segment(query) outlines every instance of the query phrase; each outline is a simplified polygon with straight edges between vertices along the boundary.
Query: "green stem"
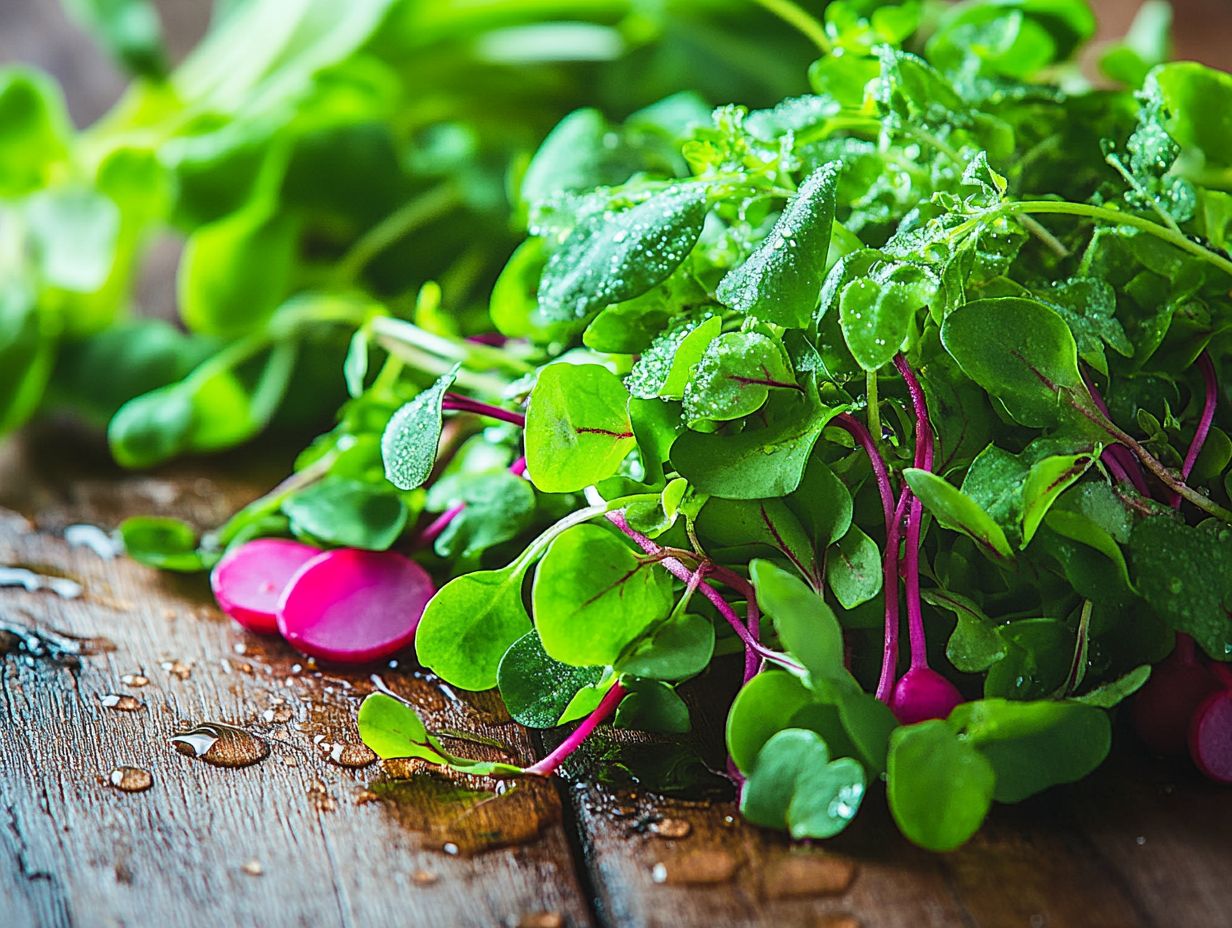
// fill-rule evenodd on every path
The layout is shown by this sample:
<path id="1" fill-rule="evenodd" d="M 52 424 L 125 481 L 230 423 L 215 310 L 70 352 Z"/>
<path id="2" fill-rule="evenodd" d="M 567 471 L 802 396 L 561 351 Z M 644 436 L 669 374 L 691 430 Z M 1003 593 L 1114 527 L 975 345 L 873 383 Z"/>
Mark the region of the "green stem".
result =
<path id="1" fill-rule="evenodd" d="M 480 367 L 500 368 L 518 376 L 534 372 L 534 367 L 528 363 L 510 355 L 504 350 L 476 342 L 469 342 L 432 333 L 408 321 L 391 317 L 376 317 L 371 324 L 372 331 L 377 335 L 406 343 L 443 357 Z"/>
<path id="2" fill-rule="evenodd" d="M 866 371 L 866 397 L 868 409 L 868 428 L 875 446 L 882 436 L 882 427 L 880 418 L 877 373 L 873 371 Z"/>
<path id="3" fill-rule="evenodd" d="M 998 211 L 1005 213 L 1047 214 L 1076 216 L 1104 221 L 1113 224 L 1126 225 L 1147 233 L 1211 264 L 1232 276 L 1232 261 L 1225 257 L 1201 245 L 1182 234 L 1151 220 L 1118 210 L 1089 204 L 1060 201 L 1037 200 L 1005 203 Z M 955 229 L 955 234 L 968 223 L 964 223 Z"/>
<path id="4" fill-rule="evenodd" d="M 401 238 L 418 228 L 438 218 L 458 204 L 460 197 L 449 185 L 441 185 L 406 203 L 362 235 L 340 259 L 336 268 L 337 280 L 346 283 L 353 282 L 373 259 Z"/>
<path id="5" fill-rule="evenodd" d="M 832 44 L 821 23 L 814 17 L 792 0 L 753 0 L 758 4 L 796 29 L 813 42 L 823 54 L 829 54 L 832 50 Z"/>

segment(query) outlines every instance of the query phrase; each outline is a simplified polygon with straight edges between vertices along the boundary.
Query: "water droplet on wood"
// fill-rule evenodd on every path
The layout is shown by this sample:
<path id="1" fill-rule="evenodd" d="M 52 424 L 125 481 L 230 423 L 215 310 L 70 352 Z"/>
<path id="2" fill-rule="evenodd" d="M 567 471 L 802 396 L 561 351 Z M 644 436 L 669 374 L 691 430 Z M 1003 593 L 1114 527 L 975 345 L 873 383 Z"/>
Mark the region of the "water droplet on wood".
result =
<path id="1" fill-rule="evenodd" d="M 46 591 L 65 599 L 76 599 L 83 595 L 82 584 L 66 576 L 55 576 L 38 572 L 24 567 L 8 566 L 0 566 L 0 587 L 19 587 L 28 592 Z"/>
<path id="2" fill-rule="evenodd" d="M 517 923 L 517 928 L 562 928 L 565 924 L 563 916 L 558 912 L 538 912 L 524 915 Z"/>
<path id="3" fill-rule="evenodd" d="M 140 688 L 149 685 L 149 679 L 145 676 L 139 673 L 129 673 L 121 676 L 120 681 L 123 685 L 134 688 Z"/>
<path id="4" fill-rule="evenodd" d="M 650 824 L 649 831 L 659 837 L 669 839 L 680 839 L 686 837 L 691 833 L 692 827 L 687 820 L 673 818 L 663 818 Z"/>
<path id="5" fill-rule="evenodd" d="M 283 705 L 278 705 L 265 710 L 262 714 L 262 718 L 265 722 L 275 724 L 284 724 L 291 721 L 293 717 L 293 712 L 290 707 Z"/>
<path id="6" fill-rule="evenodd" d="M 324 782 L 316 778 L 307 786 L 307 794 L 310 803 L 318 813 L 333 813 L 337 807 L 336 799 L 329 792 Z"/>
<path id="7" fill-rule="evenodd" d="M 418 886 L 427 886 L 435 884 L 439 881 L 439 876 L 432 872 L 424 870 L 417 870 L 411 875 L 411 879 L 414 884 Z"/>
<path id="8" fill-rule="evenodd" d="M 837 895 L 846 892 L 855 878 L 858 866 L 852 860 L 822 852 L 803 854 L 787 854 L 770 861 L 762 871 L 765 896 L 772 899 L 820 895 Z"/>
<path id="9" fill-rule="evenodd" d="M 350 769 L 357 769 L 365 767 L 375 762 L 377 758 L 375 753 L 364 744 L 356 742 L 321 742 L 318 746 L 325 760 L 338 766 Z"/>
<path id="10" fill-rule="evenodd" d="M 244 863 L 241 867 L 242 872 L 250 876 L 258 877 L 264 875 L 264 870 L 262 865 L 259 860 L 253 858 Z"/>
<path id="11" fill-rule="evenodd" d="M 145 708 L 144 702 L 131 695 L 113 693 L 102 696 L 100 700 L 102 707 L 118 711 L 131 712 L 139 711 Z"/>
<path id="12" fill-rule="evenodd" d="M 672 885 L 711 885 L 728 882 L 733 878 L 741 863 L 732 853 L 721 849 L 697 849 L 685 852 L 668 860 L 656 863 L 652 869 L 652 879 L 657 883 Z"/>
<path id="13" fill-rule="evenodd" d="M 267 743 L 244 729 L 222 723 L 206 722 L 172 736 L 169 741 L 179 753 L 199 759 L 214 766 L 227 767 L 245 767 L 262 761 L 269 755 L 270 749 Z"/>
<path id="14" fill-rule="evenodd" d="M 124 551 L 123 543 L 116 535 L 105 530 L 98 526 L 89 524 L 73 524 L 64 528 L 64 539 L 70 547 L 88 549 L 101 559 L 111 560 Z"/>
<path id="15" fill-rule="evenodd" d="M 118 766 L 109 773 L 108 778 L 110 785 L 121 791 L 131 793 L 142 792 L 152 787 L 153 779 L 151 772 L 141 768 L 130 766 Z"/>
<path id="16" fill-rule="evenodd" d="M 191 676 L 192 670 L 192 663 L 176 659 L 161 662 L 160 666 L 162 670 L 181 680 L 186 680 Z"/>

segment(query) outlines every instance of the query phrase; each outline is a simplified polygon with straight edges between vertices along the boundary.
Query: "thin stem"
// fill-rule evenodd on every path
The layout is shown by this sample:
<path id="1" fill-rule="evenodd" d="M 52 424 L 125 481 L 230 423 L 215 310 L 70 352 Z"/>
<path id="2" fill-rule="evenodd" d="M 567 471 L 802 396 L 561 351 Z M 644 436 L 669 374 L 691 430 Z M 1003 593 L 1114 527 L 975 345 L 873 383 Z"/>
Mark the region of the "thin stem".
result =
<path id="1" fill-rule="evenodd" d="M 791 670 L 802 671 L 801 667 L 785 656 L 765 647 L 757 640 L 731 607 L 713 587 L 703 583 L 697 588 L 715 607 L 736 633 L 745 646 L 746 652 L 750 651 L 765 659 L 773 661 Z M 666 554 L 662 547 L 629 525 L 623 511 L 617 510 L 605 514 L 612 524 L 681 582 L 689 583 L 693 573 L 679 558 Z M 709 570 L 715 571 L 723 569 L 712 565 Z M 748 600 L 755 605 L 755 597 Z M 746 654 L 746 672 L 748 667 L 748 659 Z"/>
<path id="2" fill-rule="evenodd" d="M 571 753 L 579 747 L 598 725 L 614 713 L 617 707 L 628 691 L 620 682 L 615 682 L 596 707 L 558 747 L 538 762 L 524 770 L 525 774 L 546 777 L 551 776 Z"/>
<path id="3" fill-rule="evenodd" d="M 1071 397 L 1070 404 L 1075 410 L 1112 437 L 1126 446 L 1150 472 L 1156 476 L 1165 486 L 1202 511 L 1232 525 L 1232 510 L 1226 509 L 1180 481 L 1140 443 L 1113 423 L 1110 419 Z"/>
<path id="4" fill-rule="evenodd" d="M 883 588 L 885 608 L 883 659 L 879 681 L 876 691 L 877 698 L 888 703 L 894 686 L 898 652 L 899 619 L 898 554 L 902 513 L 896 511 L 893 489 L 884 460 L 875 445 L 869 430 L 849 413 L 842 413 L 834 419 L 835 424 L 849 432 L 866 453 L 874 474 L 882 503 L 886 532 L 885 547 L 883 553 Z M 903 503 L 907 499 L 904 492 Z"/>
<path id="5" fill-rule="evenodd" d="M 792 0 L 753 0 L 758 4 L 793 27 L 815 44 L 824 55 L 830 53 L 833 45 L 820 22 Z"/>
<path id="6" fill-rule="evenodd" d="M 1101 459 L 1117 481 L 1130 483 L 1143 496 L 1149 498 L 1151 494 L 1140 465 L 1127 448 L 1117 445 L 1106 447 L 1101 455 Z M 1102 414 L 1110 419 L 1109 409 L 1095 383 L 1084 370 L 1080 373 L 1092 400 Z"/>
<path id="7" fill-rule="evenodd" d="M 919 551 L 922 517 L 922 502 L 912 494 L 910 501 L 903 558 L 904 580 L 912 669 L 927 668 L 927 648 L 919 589 Z M 914 463 L 917 468 L 927 471 L 932 471 L 934 454 L 934 440 L 923 389 L 903 354 L 898 354 L 893 361 L 907 385 L 916 418 L 916 443 Z M 904 495 L 911 492 L 905 488 Z"/>
<path id="8" fill-rule="evenodd" d="M 1060 258 L 1069 258 L 1071 254 L 1067 247 L 1043 225 L 1029 215 L 1024 214 L 1020 218 L 1024 227 L 1032 234 L 1036 236 L 1041 242 Z"/>
<path id="9" fill-rule="evenodd" d="M 453 411 L 469 413 L 484 416 L 512 424 L 519 427 L 525 428 L 525 418 L 523 414 L 457 394 L 450 393 L 445 396 L 442 406 L 444 411 Z"/>
<path id="10" fill-rule="evenodd" d="M 378 316 L 371 321 L 370 325 L 374 334 L 402 342 L 454 361 L 504 370 L 519 376 L 533 372 L 533 366 L 502 349 L 480 341 L 455 339 L 430 332 L 408 321 L 388 316 Z"/>
<path id="11" fill-rule="evenodd" d="M 1218 386 L 1215 368 L 1208 352 L 1204 350 L 1197 360 L 1204 382 L 1204 403 L 1198 426 L 1187 450 L 1181 471 L 1182 478 L 1187 479 L 1192 471 L 1208 436 L 1215 414 L 1218 396 Z M 1181 502 L 1180 496 L 1174 493 L 1170 501 L 1173 509 L 1179 509 Z"/>
<path id="12" fill-rule="evenodd" d="M 875 449 L 876 443 L 882 436 L 882 428 L 880 416 L 877 372 L 869 370 L 866 374 L 866 398 L 869 424 L 868 429 Z"/>
<path id="13" fill-rule="evenodd" d="M 442 185 L 404 204 L 362 235 L 341 258 L 336 265 L 335 273 L 338 280 L 345 282 L 353 282 L 378 255 L 407 234 L 441 216 L 459 203 L 460 197 L 449 185 Z"/>

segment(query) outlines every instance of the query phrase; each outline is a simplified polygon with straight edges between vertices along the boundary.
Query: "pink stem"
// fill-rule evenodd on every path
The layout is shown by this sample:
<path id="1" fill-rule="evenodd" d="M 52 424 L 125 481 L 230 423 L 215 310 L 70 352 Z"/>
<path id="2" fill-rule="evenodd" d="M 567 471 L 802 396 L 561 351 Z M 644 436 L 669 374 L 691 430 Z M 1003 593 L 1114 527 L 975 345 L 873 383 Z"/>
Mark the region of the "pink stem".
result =
<path id="1" fill-rule="evenodd" d="M 458 503 L 438 516 L 435 520 L 423 529 L 415 540 L 414 547 L 419 548 L 426 547 L 434 542 L 453 520 L 459 516 L 466 508 L 466 503 Z M 526 457 L 520 457 L 509 468 L 509 472 L 519 477 L 524 476 L 526 469 Z"/>
<path id="2" fill-rule="evenodd" d="M 746 647 L 745 674 L 750 679 L 750 666 L 756 674 L 757 661 L 749 656 L 750 652 L 793 670 L 803 670 L 796 663 L 765 647 L 759 642 L 714 587 L 703 583 L 697 588 L 715 607 L 733 629 Z M 643 550 L 645 554 L 654 558 L 676 578 L 688 584 L 695 573 L 676 557 L 664 555 L 664 549 L 646 536 L 629 526 L 623 512 L 618 510 L 607 514 L 608 520 Z M 755 596 L 747 599 L 752 605 L 752 609 L 756 609 Z M 712 565 L 710 569 L 717 572 L 724 569 Z"/>
<path id="3" fill-rule="evenodd" d="M 485 416 L 512 424 L 521 427 L 525 427 L 525 418 L 523 414 L 490 404 L 477 401 L 465 396 L 450 393 L 445 396 L 442 405 L 443 411 L 456 411 Z"/>
<path id="4" fill-rule="evenodd" d="M 904 578 L 912 669 L 927 668 L 927 648 L 919 590 L 919 548 L 922 518 L 922 502 L 912 495 L 907 522 L 904 556 Z M 893 362 L 908 387 L 916 419 L 916 445 L 914 461 L 916 467 L 926 471 L 932 471 L 934 455 L 934 439 L 924 394 L 917 378 L 903 355 L 899 353 Z"/>
<path id="5" fill-rule="evenodd" d="M 1218 395 L 1218 388 L 1215 368 L 1208 352 L 1204 351 L 1198 358 L 1198 364 L 1202 374 L 1205 388 L 1204 403 L 1197 429 L 1188 448 L 1181 472 L 1182 480 L 1187 479 L 1192 471 L 1208 436 L 1215 414 Z M 1179 509 L 1181 504 L 1180 494 L 1173 493 L 1169 501 L 1174 509 Z"/>
<path id="6" fill-rule="evenodd" d="M 1101 459 L 1107 468 L 1119 482 L 1129 482 L 1140 495 L 1150 498 L 1151 494 L 1139 461 L 1130 450 L 1120 445 L 1111 445 L 1102 450 Z M 1109 410 L 1100 392 L 1084 370 L 1082 376 L 1088 392 L 1099 411 L 1111 420 Z"/>
<path id="7" fill-rule="evenodd" d="M 883 556 L 885 615 L 885 625 L 882 668 L 876 693 L 878 699 L 888 703 L 892 693 L 898 654 L 899 620 L 898 553 L 902 512 L 897 512 L 893 490 L 886 465 L 868 429 L 850 414 L 842 413 L 835 420 L 835 424 L 847 430 L 863 449 L 868 458 L 876 480 L 882 503 L 886 530 L 886 538 Z"/>
<path id="8" fill-rule="evenodd" d="M 604 696 L 598 705 L 558 747 L 540 761 L 524 770 L 525 774 L 547 777 L 553 774 L 570 754 L 579 747 L 598 725 L 612 715 L 628 690 L 620 683 L 616 681 Z"/>

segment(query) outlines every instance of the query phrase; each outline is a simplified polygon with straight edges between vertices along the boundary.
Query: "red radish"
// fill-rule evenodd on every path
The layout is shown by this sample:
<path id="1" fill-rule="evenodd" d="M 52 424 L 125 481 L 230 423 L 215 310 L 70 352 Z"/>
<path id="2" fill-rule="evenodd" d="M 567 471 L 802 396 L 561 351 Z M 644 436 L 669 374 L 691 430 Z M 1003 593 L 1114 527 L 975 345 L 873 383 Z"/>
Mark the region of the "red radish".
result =
<path id="1" fill-rule="evenodd" d="M 954 685 L 942 675 L 927 667 L 917 666 L 909 669 L 895 685 L 890 703 L 890 707 L 900 722 L 905 725 L 933 719 L 946 719 L 955 707 L 965 700 Z"/>
<path id="2" fill-rule="evenodd" d="M 321 553 L 320 549 L 288 539 L 265 538 L 252 541 L 231 549 L 216 565 L 210 576 L 212 590 L 220 609 L 246 629 L 263 634 L 274 634 L 278 632 L 276 617 L 278 604 L 288 582 L 303 565 Z"/>
<path id="3" fill-rule="evenodd" d="M 1189 731 L 1189 750 L 1194 763 L 1202 773 L 1212 780 L 1222 783 L 1232 783 L 1232 690 L 1225 689 L 1211 694 L 1199 705 L 1190 722 Z"/>
<path id="4" fill-rule="evenodd" d="M 1197 655 L 1193 640 L 1185 635 L 1178 635 L 1175 649 L 1166 659 L 1154 668 L 1148 681 L 1135 696 L 1132 706 L 1132 716 L 1136 730 L 1148 748 L 1157 753 L 1173 755 L 1185 753 L 1187 747 L 1186 735 L 1198 706 L 1218 687 L 1218 682 Z"/>
<path id="5" fill-rule="evenodd" d="M 419 565 L 400 554 L 353 549 L 339 549 L 326 552 L 307 562 L 287 585 L 277 609 L 277 628 L 292 647 L 311 657 L 338 663 L 360 664 L 386 657 L 410 645 L 425 607 L 436 590 L 430 577 Z"/>

